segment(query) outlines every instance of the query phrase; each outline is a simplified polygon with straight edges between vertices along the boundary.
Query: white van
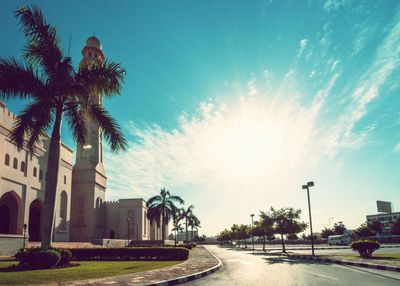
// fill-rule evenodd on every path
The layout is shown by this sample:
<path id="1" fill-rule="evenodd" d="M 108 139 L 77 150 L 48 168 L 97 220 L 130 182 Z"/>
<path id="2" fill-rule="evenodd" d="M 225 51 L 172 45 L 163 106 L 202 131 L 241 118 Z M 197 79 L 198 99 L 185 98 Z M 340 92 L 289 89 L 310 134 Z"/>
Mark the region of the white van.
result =
<path id="1" fill-rule="evenodd" d="M 351 243 L 351 237 L 348 235 L 332 235 L 328 237 L 328 245 L 347 245 Z"/>

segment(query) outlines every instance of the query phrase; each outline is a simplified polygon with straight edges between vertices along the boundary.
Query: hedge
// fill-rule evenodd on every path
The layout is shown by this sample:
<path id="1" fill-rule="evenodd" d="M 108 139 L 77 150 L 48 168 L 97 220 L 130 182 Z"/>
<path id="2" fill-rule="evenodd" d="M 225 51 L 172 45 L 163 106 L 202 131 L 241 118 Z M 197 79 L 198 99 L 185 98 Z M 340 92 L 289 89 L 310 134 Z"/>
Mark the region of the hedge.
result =
<path id="1" fill-rule="evenodd" d="M 47 269 L 57 267 L 66 267 L 70 266 L 71 253 L 67 250 L 56 249 L 52 248 L 48 248 L 32 247 L 33 248 L 20 249 L 15 255 L 16 260 L 19 261 L 19 267 L 27 268 L 32 269 Z"/>
<path id="2" fill-rule="evenodd" d="M 174 248 L 150 248 L 146 247 L 142 248 L 132 248 L 76 248 L 68 249 L 72 255 L 72 260 L 80 261 L 85 260 L 97 260 L 95 261 L 104 260 L 108 261 L 119 260 L 134 260 L 149 261 L 147 260 L 156 261 L 164 261 L 187 260 L 189 253 L 188 249 L 180 247 Z"/>
<path id="3" fill-rule="evenodd" d="M 352 247 L 353 251 L 358 251 L 361 257 L 366 258 L 370 258 L 375 250 L 379 249 L 380 248 L 380 244 L 378 242 L 369 240 L 357 240 L 359 241 L 354 241 L 351 245 L 351 249 Z"/>

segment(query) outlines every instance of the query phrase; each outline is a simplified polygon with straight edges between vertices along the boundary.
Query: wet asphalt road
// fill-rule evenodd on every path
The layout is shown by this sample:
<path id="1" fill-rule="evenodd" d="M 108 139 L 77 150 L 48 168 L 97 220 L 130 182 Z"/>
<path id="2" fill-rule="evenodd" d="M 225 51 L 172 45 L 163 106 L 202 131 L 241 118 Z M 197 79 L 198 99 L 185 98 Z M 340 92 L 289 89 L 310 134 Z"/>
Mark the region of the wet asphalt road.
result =
<path id="1" fill-rule="evenodd" d="M 400 273 L 385 271 L 381 271 L 340 265 L 293 259 L 272 254 L 264 254 L 260 252 L 253 253 L 246 251 L 240 251 L 211 245 L 206 247 L 218 257 L 222 260 L 223 265 L 222 269 L 206 277 L 182 285 L 244 285 L 325 285 L 361 285 L 365 286 L 372 285 L 378 286 L 385 285 L 400 285 Z"/>

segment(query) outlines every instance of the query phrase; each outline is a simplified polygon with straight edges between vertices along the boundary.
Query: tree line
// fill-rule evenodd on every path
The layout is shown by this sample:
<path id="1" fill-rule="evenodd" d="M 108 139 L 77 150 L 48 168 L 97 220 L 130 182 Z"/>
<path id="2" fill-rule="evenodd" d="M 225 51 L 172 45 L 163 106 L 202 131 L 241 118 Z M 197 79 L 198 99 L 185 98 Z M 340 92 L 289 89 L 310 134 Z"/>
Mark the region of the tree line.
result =
<path id="1" fill-rule="evenodd" d="M 245 247 L 247 247 L 247 239 L 251 237 L 252 235 L 258 237 L 262 242 L 264 252 L 267 239 L 270 241 L 275 240 L 275 235 L 279 235 L 282 246 L 282 251 L 286 253 L 285 243 L 285 239 L 291 239 L 295 235 L 304 231 L 308 227 L 307 223 L 300 221 L 301 209 L 296 209 L 289 207 L 278 209 L 271 207 L 268 212 L 260 211 L 259 218 L 258 220 L 254 221 L 253 225 L 235 224 L 229 229 L 224 230 L 217 235 L 217 240 L 224 243 L 235 241 L 240 248 L 240 243 L 244 240 Z"/>

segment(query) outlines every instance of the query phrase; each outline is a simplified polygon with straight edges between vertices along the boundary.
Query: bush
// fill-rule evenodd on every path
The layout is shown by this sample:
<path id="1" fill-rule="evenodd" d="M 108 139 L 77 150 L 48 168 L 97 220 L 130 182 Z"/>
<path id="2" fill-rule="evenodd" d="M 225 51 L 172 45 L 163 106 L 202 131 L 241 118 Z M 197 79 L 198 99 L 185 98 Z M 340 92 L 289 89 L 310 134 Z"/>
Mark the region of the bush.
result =
<path id="1" fill-rule="evenodd" d="M 40 268 L 44 269 L 56 267 L 61 260 L 61 256 L 59 251 L 51 248 L 47 249 L 43 249 L 39 247 L 34 248 L 22 249 L 15 255 L 16 260 L 19 261 L 19 266 L 27 268 Z"/>
<path id="2" fill-rule="evenodd" d="M 59 262 L 60 262 L 61 256 L 59 252 L 55 250 L 51 250 L 50 249 L 46 250 L 38 251 L 37 256 L 37 263 L 36 267 L 39 268 L 43 269 L 47 269 L 56 267 Z"/>
<path id="3" fill-rule="evenodd" d="M 70 249 L 72 256 L 72 260 L 106 260 L 110 261 L 117 260 L 140 260 L 144 261 L 151 260 L 163 261 L 188 260 L 189 250 L 182 247 L 172 248 L 133 248 L 127 247 L 129 248 L 78 248 Z"/>
<path id="4" fill-rule="evenodd" d="M 65 249 L 62 249 L 57 251 L 60 253 L 61 258 L 57 266 L 62 267 L 66 267 L 70 266 L 70 262 L 72 255 L 70 251 Z"/>
<path id="5" fill-rule="evenodd" d="M 379 249 L 380 248 L 380 244 L 378 242 L 369 240 L 360 240 L 358 241 L 354 241 L 351 245 L 351 249 L 352 247 L 353 251 L 358 251 L 361 257 L 366 258 L 370 258 L 375 250 Z"/>

